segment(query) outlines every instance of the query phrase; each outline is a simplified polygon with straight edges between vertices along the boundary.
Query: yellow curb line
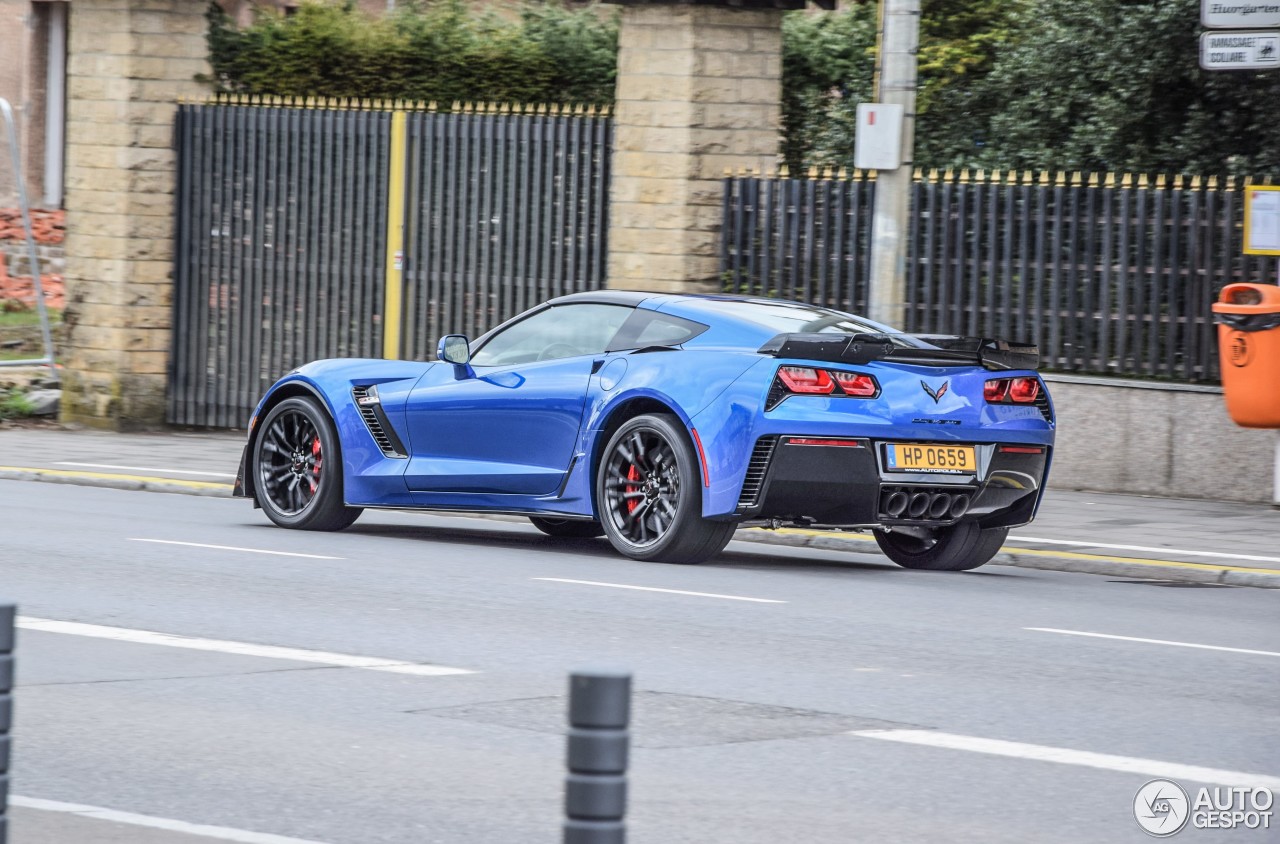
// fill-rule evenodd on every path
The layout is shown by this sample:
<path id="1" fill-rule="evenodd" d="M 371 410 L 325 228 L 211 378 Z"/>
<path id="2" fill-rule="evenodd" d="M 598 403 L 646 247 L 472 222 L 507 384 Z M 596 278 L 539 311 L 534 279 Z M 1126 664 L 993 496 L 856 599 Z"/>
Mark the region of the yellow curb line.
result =
<path id="1" fill-rule="evenodd" d="M 1006 545 L 1000 551 L 1004 553 L 1057 558 L 1117 562 L 1153 566 L 1165 566 L 1219 572 L 1237 572 L 1271 574 L 1280 575 L 1280 570 L 1176 561 L 1089 554 L 1077 552 L 1041 550 Z M 830 532 L 783 528 L 773 532 L 783 534 L 800 535 L 870 542 L 874 542 L 873 537 Z"/>
<path id="2" fill-rule="evenodd" d="M 1219 572 L 1255 573 L 1280 575 L 1280 570 L 1149 559 L 1087 554 L 1076 552 L 1039 550 L 1006 545 L 1000 550 L 1004 553 L 1045 557 L 1114 562 L 1151 566 L 1165 566 Z M 85 472 L 28 467 L 0 466 L 0 472 L 19 472 L 63 478 L 77 478 L 165 484 L 197 490 L 225 490 L 231 488 L 232 484 L 180 480 L 163 477 Z M 866 542 L 875 542 L 872 537 L 855 534 L 782 528 L 768 533 L 807 536 Z M 767 535 L 764 528 L 752 528 L 762 534 Z"/>
<path id="3" fill-rule="evenodd" d="M 144 483 L 157 483 L 204 490 L 220 490 L 232 488 L 232 484 L 213 482 L 188 481 L 162 477 L 121 474 L 86 472 L 29 467 L 0 466 L 0 472 L 21 472 L 54 477 L 125 481 Z"/>

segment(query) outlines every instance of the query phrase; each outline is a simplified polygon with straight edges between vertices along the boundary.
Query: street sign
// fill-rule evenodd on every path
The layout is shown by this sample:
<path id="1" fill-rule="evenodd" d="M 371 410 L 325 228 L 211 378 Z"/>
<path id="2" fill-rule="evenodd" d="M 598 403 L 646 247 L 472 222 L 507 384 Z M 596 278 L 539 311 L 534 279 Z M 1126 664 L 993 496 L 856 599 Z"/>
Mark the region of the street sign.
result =
<path id="1" fill-rule="evenodd" d="M 1205 28 L 1216 29 L 1231 29 L 1265 27 L 1280 27 L 1280 2 L 1235 2 L 1231 0 L 1201 0 L 1201 23 Z"/>
<path id="2" fill-rule="evenodd" d="M 1200 66 L 1207 70 L 1253 70 L 1280 69 L 1280 31 L 1242 31 L 1202 32 L 1200 40 Z"/>
<path id="3" fill-rule="evenodd" d="M 1259 186 L 1253 185 L 1245 188 L 1244 245 L 1244 254 L 1267 255 L 1280 255 L 1280 186 Z"/>

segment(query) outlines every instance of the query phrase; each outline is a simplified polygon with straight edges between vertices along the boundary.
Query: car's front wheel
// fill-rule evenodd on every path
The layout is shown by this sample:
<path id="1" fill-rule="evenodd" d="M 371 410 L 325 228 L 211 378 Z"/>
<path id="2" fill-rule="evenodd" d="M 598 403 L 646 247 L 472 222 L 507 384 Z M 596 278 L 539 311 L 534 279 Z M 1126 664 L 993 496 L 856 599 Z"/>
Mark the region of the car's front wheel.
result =
<path id="1" fill-rule="evenodd" d="M 597 480 L 597 502 L 606 536 L 618 552 L 637 560 L 692 564 L 701 562 L 722 551 L 737 526 L 732 522 L 715 522 L 702 518 L 702 483 L 696 453 L 677 418 L 663 414 L 637 416 L 623 424 L 605 446 Z"/>
<path id="2" fill-rule="evenodd" d="M 882 552 L 897 564 L 905 568 L 944 571 L 963 571 L 977 568 L 988 562 L 1000 549 L 1008 534 L 1008 528 L 982 529 L 977 523 L 969 522 L 941 528 L 888 531 L 876 530 L 874 536 Z"/>
<path id="3" fill-rule="evenodd" d="M 256 498 L 266 514 L 278 526 L 305 530 L 334 531 L 349 527 L 362 512 L 361 508 L 346 507 L 343 500 L 341 457 L 336 433 L 328 415 L 313 398 L 293 397 L 280 402 L 265 417 L 254 448 L 253 459 Z"/>

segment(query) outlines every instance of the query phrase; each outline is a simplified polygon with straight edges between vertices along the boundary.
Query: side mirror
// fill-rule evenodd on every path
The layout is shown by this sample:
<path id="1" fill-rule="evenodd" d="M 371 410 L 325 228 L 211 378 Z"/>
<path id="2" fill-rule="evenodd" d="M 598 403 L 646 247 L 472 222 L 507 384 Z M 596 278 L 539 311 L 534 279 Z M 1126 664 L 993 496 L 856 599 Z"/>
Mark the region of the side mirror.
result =
<path id="1" fill-rule="evenodd" d="M 437 348 L 437 355 L 440 360 L 456 365 L 466 365 L 470 362 L 469 342 L 465 335 L 451 334 L 441 338 Z"/>
<path id="2" fill-rule="evenodd" d="M 465 380 L 475 377 L 475 373 L 469 363 L 470 359 L 469 342 L 465 335 L 457 334 L 449 334 L 440 339 L 437 349 L 437 355 L 439 359 L 453 365 L 455 380 Z"/>

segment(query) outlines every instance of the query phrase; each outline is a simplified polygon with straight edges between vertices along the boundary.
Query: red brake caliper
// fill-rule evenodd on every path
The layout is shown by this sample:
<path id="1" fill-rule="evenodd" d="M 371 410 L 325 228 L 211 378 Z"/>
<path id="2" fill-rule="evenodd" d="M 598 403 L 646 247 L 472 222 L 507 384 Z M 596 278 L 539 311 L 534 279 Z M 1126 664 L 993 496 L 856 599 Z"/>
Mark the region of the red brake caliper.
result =
<path id="1" fill-rule="evenodd" d="M 637 467 L 631 463 L 627 475 L 627 480 L 632 481 L 637 481 L 640 479 Z M 634 498 L 628 498 L 626 501 L 626 508 L 628 514 L 632 513 L 638 505 L 638 500 Z M 639 491 L 639 485 L 633 485 L 629 484 L 624 487 L 624 492 L 628 494 Z"/>
<path id="2" fill-rule="evenodd" d="M 315 458 L 312 470 L 313 476 L 310 482 L 311 491 L 314 495 L 317 489 L 322 466 L 321 441 L 317 435 L 313 440 L 312 449 L 312 453 Z"/>

